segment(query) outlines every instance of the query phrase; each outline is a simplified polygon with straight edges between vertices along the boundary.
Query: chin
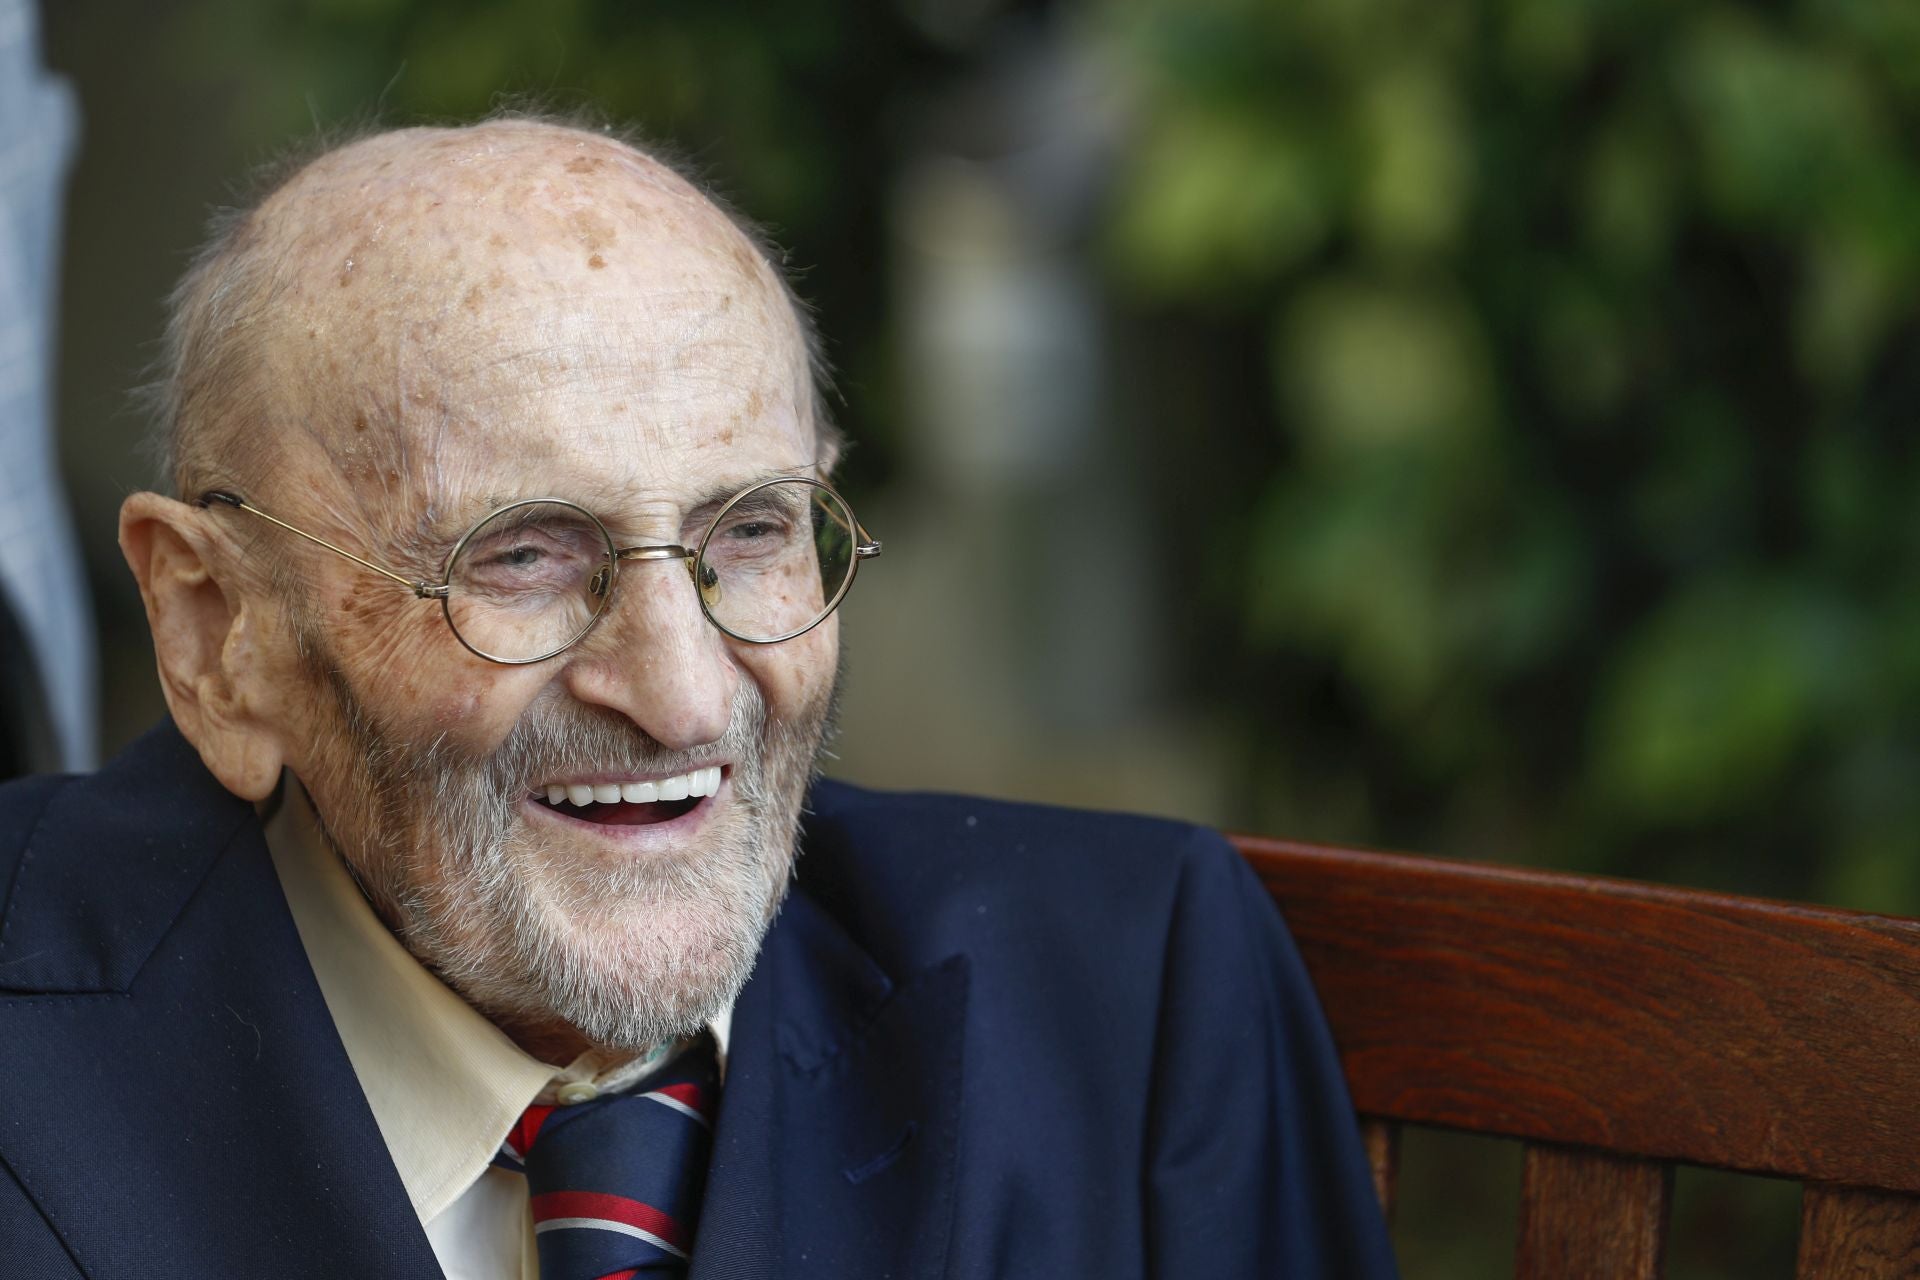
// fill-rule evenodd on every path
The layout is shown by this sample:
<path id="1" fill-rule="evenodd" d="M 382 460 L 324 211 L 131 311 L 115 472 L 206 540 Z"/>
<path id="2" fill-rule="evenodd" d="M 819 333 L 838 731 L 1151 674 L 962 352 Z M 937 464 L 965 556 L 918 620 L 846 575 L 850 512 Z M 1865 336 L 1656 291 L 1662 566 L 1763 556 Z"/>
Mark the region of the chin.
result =
<path id="1" fill-rule="evenodd" d="M 697 845 L 664 855 L 610 860 L 548 830 L 526 833 L 544 837 L 458 859 L 463 870 L 417 901 L 407 941 L 456 991 L 502 1026 L 567 1027 L 596 1046 L 641 1050 L 697 1031 L 734 1000 L 751 971 L 760 943 L 787 883 L 792 857 L 791 824 L 779 835 L 751 822 L 719 823 Z"/>

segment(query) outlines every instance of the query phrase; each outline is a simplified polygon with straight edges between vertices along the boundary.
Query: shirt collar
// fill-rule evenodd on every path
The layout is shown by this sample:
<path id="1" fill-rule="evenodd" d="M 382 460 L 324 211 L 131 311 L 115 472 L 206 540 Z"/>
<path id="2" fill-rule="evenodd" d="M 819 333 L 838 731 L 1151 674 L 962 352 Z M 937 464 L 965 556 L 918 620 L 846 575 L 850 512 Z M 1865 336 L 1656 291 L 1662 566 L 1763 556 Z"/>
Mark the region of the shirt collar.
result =
<path id="1" fill-rule="evenodd" d="M 303 787 L 287 774 L 280 802 L 265 823 L 266 842 L 315 976 L 386 1145 L 421 1222 L 431 1221 L 483 1174 L 508 1131 L 531 1102 L 552 1098 L 563 1085 L 585 1082 L 606 1093 L 626 1088 L 667 1059 L 665 1053 L 624 1061 L 591 1051 L 559 1070 L 532 1057 L 416 960 L 383 924 L 325 838 Z M 731 1011 L 729 1007 L 712 1025 L 724 1061 Z"/>

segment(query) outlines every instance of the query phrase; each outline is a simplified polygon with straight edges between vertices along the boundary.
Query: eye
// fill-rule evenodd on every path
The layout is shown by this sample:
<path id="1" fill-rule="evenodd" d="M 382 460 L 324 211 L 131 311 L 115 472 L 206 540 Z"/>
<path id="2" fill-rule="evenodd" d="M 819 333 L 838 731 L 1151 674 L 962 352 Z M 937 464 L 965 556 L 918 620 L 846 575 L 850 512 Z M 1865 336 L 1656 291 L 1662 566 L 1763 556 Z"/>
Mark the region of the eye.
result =
<path id="1" fill-rule="evenodd" d="M 524 570 L 536 568 L 559 554 L 570 560 L 578 560 L 578 552 L 550 534 L 532 538 L 523 530 L 514 540 L 493 539 L 473 547 L 471 558 L 475 566 L 493 570 Z"/>
<path id="2" fill-rule="evenodd" d="M 762 491 L 735 505 L 725 516 L 716 532 L 721 537 L 741 541 L 751 541 L 789 536 L 802 510 L 794 508 L 793 495 L 772 491 Z"/>
<path id="3" fill-rule="evenodd" d="M 453 569 L 453 579 L 469 590 L 481 590 L 500 597 L 517 593 L 564 594 L 587 587 L 592 574 L 606 563 L 606 542 L 597 528 L 564 512 L 544 507 L 515 509 L 475 531 L 460 554 Z"/>

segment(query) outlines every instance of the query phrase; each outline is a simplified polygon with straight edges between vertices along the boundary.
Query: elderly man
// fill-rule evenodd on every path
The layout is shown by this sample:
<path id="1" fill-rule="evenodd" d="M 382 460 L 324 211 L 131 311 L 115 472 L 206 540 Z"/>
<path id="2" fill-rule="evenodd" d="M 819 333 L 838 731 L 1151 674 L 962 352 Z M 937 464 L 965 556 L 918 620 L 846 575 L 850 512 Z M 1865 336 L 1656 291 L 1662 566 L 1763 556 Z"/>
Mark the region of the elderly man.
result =
<path id="1" fill-rule="evenodd" d="M 0 800 L 0 1268 L 9 1276 L 603 1277 L 682 1272 L 713 1276 L 1386 1276 L 1393 1270 L 1314 997 L 1267 902 L 1218 837 L 1170 824 L 947 799 L 885 797 L 812 780 L 834 699 L 837 603 L 878 546 L 829 483 L 836 442 L 817 405 L 804 316 L 753 237 L 664 165 L 609 137 L 533 120 L 374 135 L 311 161 L 217 232 L 175 295 L 161 403 L 175 499 L 141 492 L 125 502 L 120 539 L 145 600 L 170 718 L 97 776 L 15 783 Z"/>

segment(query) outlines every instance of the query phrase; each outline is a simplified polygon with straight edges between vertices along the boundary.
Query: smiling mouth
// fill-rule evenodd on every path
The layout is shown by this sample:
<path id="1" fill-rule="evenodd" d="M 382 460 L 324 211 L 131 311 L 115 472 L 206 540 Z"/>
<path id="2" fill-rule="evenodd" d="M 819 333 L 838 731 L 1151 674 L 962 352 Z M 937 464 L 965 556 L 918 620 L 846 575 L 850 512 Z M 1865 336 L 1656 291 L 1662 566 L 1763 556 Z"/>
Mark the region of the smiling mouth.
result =
<path id="1" fill-rule="evenodd" d="M 724 774 L 721 765 L 700 768 L 668 778 L 642 780 L 586 782 L 555 780 L 539 786 L 529 798 L 567 818 L 603 825 L 653 825 L 672 821 L 692 812 L 718 791 Z"/>

